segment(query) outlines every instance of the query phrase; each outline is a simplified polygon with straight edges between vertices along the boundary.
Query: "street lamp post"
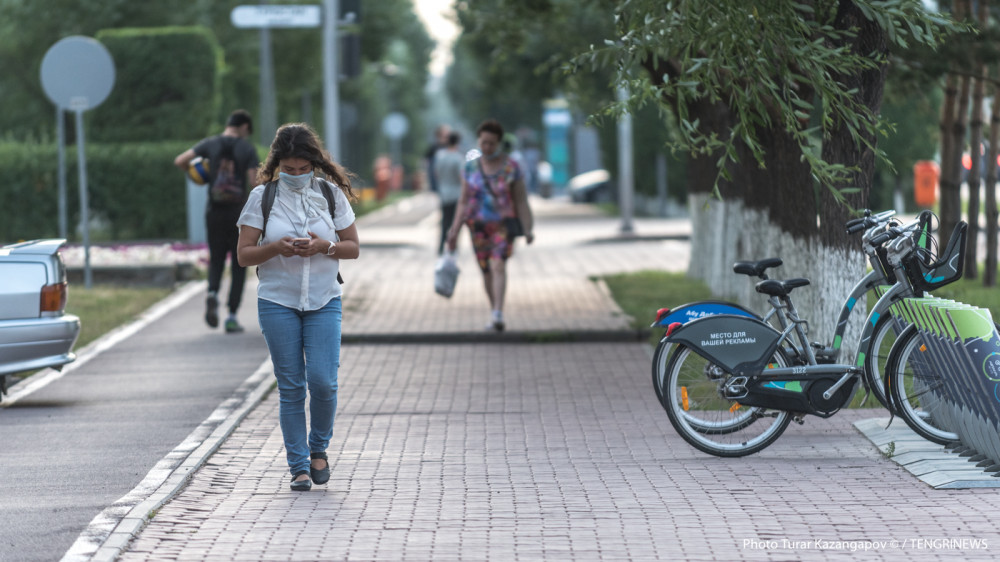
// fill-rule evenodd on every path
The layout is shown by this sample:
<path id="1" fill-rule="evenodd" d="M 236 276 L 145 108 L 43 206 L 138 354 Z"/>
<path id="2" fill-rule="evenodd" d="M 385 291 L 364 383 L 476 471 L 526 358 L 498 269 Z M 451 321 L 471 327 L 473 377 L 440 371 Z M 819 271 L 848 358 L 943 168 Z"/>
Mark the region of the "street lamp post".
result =
<path id="1" fill-rule="evenodd" d="M 328 150 L 335 159 L 340 160 L 340 134 L 339 111 L 337 29 L 339 16 L 339 0 L 324 0 L 323 29 L 323 78 L 325 139 Z"/>

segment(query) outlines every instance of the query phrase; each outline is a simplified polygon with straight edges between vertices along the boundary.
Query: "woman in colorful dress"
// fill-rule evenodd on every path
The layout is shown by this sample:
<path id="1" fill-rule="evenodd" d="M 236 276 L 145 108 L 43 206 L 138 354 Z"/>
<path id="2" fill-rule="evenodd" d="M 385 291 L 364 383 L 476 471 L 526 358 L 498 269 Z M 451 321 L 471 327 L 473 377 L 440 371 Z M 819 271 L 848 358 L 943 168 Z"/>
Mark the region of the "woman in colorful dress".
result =
<path id="1" fill-rule="evenodd" d="M 477 141 L 481 156 L 466 163 L 463 174 L 461 192 L 452 226 L 448 231 L 447 246 L 452 252 L 456 246 L 458 234 L 463 224 L 469 226 L 473 246 L 479 266 L 483 274 L 485 290 L 491 306 L 491 317 L 488 329 L 503 331 L 505 327 L 503 311 L 506 288 L 506 261 L 512 254 L 514 244 L 516 219 L 520 221 L 524 236 L 529 244 L 533 242 L 533 217 L 528 203 L 522 171 L 516 162 L 500 149 L 504 133 L 500 122 L 490 118 L 477 127 Z"/>

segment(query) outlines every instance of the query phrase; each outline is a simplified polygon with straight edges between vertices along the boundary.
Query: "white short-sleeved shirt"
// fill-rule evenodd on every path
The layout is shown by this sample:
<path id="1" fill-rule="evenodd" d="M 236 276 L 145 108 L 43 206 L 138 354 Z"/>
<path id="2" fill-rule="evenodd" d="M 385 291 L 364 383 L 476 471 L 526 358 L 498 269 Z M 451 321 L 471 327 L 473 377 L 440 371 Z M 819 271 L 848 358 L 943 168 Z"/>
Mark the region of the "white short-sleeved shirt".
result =
<path id="1" fill-rule="evenodd" d="M 320 310 L 333 299 L 342 295 L 342 289 L 337 280 L 340 260 L 320 253 L 309 257 L 278 255 L 259 265 L 258 297 L 300 311 Z M 318 182 L 326 180 L 314 179 L 310 187 L 319 197 L 312 196 L 312 202 L 321 202 L 322 211 L 301 202 L 302 197 L 279 185 L 270 214 L 263 244 L 270 243 L 287 236 L 308 238 L 309 230 L 324 240 L 339 240 L 335 231 L 347 229 L 355 220 L 355 214 L 344 192 L 338 187 L 330 183 L 336 204 L 332 229 L 329 224 L 330 216 Z M 265 185 L 259 185 L 252 190 L 237 222 L 238 227 L 244 225 L 263 230 L 262 199 Z"/>
<path id="2" fill-rule="evenodd" d="M 460 197 L 462 173 L 465 162 L 465 155 L 457 150 L 439 149 L 434 155 L 434 172 L 437 178 L 438 186 L 438 193 L 441 203 L 456 203 Z"/>

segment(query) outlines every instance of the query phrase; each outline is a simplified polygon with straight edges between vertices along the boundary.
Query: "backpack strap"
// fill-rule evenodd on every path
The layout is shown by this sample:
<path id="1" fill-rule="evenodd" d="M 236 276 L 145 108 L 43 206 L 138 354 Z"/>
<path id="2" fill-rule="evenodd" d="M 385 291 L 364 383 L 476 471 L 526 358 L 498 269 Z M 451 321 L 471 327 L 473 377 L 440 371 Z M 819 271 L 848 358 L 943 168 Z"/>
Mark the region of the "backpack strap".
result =
<path id="1" fill-rule="evenodd" d="M 261 204 L 263 223 L 260 236 L 259 241 L 263 240 L 266 230 L 268 219 L 275 200 L 277 189 L 277 180 L 266 182 Z M 336 207 L 335 198 L 330 184 L 323 180 L 319 180 L 321 191 L 328 204 L 328 208 L 331 218 L 335 218 L 335 209 Z M 344 280 L 338 270 L 337 280 L 339 284 L 343 284 Z"/>
<path id="2" fill-rule="evenodd" d="M 263 225 L 261 230 L 260 241 L 264 238 L 270 213 L 274 203 L 277 189 L 277 180 L 273 180 L 266 183 L 262 199 L 262 209 Z"/>

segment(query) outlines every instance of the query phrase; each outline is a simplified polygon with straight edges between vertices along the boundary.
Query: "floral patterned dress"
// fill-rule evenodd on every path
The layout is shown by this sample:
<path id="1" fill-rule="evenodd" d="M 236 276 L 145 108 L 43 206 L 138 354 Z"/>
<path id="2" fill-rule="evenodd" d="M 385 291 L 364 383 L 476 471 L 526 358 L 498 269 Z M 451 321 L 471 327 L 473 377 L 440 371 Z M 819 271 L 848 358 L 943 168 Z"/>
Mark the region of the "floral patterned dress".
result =
<path id="1" fill-rule="evenodd" d="M 479 266 L 483 272 L 489 271 L 489 259 L 507 260 L 513 252 L 513 238 L 508 234 L 502 219 L 517 216 L 512 195 L 512 185 L 522 177 L 522 173 L 518 165 L 513 159 L 507 158 L 506 162 L 496 174 L 485 174 L 479 159 L 472 160 L 466 163 L 464 174 L 468 191 L 466 213 L 464 219 L 470 229 L 474 249 Z"/>

